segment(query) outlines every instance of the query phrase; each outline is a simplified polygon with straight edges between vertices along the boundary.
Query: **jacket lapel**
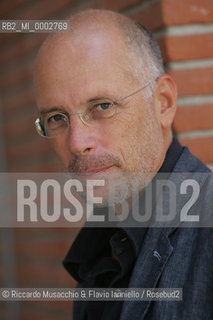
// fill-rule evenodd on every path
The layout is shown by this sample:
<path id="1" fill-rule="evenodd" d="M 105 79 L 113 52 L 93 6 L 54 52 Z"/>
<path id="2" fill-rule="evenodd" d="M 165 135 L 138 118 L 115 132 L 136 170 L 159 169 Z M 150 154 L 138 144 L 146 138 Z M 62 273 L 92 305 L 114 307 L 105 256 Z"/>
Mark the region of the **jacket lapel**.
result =
<path id="1" fill-rule="evenodd" d="M 162 228 L 150 228 L 144 240 L 143 245 L 141 249 L 141 253 L 138 258 L 132 274 L 129 286 L 131 288 L 155 288 L 160 277 L 163 271 L 167 261 L 171 254 L 172 254 L 173 248 L 171 245 L 167 235 Z M 151 301 L 141 301 L 125 301 L 123 305 L 121 316 L 120 320 L 128 320 L 131 318 L 135 320 L 142 320 L 146 314 L 150 305 Z"/>
<path id="2" fill-rule="evenodd" d="M 177 214 L 173 222 L 173 226 L 170 226 L 149 228 L 146 235 L 133 271 L 129 285 L 129 288 L 156 288 L 161 275 L 165 268 L 169 258 L 173 252 L 173 248 L 170 242 L 169 236 L 176 230 L 180 223 L 180 216 Z M 194 179 L 199 182 L 200 188 L 201 189 L 205 182 L 208 174 L 204 175 L 197 173 L 192 173 L 197 170 L 208 173 L 208 169 L 198 160 L 190 154 L 186 148 L 177 163 L 173 172 L 169 178 L 176 186 L 176 190 L 180 191 L 180 185 L 184 179 Z M 128 319 L 140 320 L 144 319 L 150 307 L 151 301 L 124 301 L 120 320 L 130 320 Z M 163 211 L 166 215 L 169 213 L 169 206 L 167 201 L 169 197 L 167 188 L 163 192 L 163 198 L 167 200 L 164 202 Z M 178 195 L 176 205 L 176 213 L 180 213 L 181 209 L 186 202 Z M 153 213 L 154 217 L 159 208 L 157 203 L 154 209 L 153 207 Z M 190 164 L 190 168 L 187 168 L 188 164 Z"/>

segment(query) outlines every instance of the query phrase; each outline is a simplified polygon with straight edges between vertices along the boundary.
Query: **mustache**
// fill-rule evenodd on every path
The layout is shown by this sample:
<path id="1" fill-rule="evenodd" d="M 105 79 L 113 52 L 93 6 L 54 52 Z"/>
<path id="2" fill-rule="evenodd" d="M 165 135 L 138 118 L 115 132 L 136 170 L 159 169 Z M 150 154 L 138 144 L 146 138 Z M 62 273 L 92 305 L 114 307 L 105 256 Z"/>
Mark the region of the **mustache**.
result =
<path id="1" fill-rule="evenodd" d="M 98 168 L 103 167 L 115 166 L 121 168 L 122 164 L 119 158 L 116 156 L 112 154 L 104 154 L 106 155 L 98 156 L 75 156 L 70 162 L 67 169 L 69 173 L 79 173 L 86 170 Z"/>

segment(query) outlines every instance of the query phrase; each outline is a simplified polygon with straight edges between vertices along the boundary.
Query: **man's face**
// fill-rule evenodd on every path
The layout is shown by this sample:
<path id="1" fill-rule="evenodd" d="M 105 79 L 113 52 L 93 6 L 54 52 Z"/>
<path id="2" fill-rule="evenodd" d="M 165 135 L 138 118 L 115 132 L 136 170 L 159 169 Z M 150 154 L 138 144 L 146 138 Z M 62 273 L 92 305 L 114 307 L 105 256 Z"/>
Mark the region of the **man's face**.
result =
<path id="1" fill-rule="evenodd" d="M 41 112 L 57 107 L 68 114 L 83 111 L 89 100 L 103 97 L 115 101 L 127 96 L 149 82 L 149 79 L 144 79 L 144 83 L 139 84 L 128 72 L 129 60 L 124 53 L 125 47 L 120 35 L 112 32 L 85 30 L 75 35 L 65 35 L 51 39 L 42 49 L 37 62 L 35 81 L 38 105 Z M 82 123 L 78 115 L 70 115 L 70 129 L 64 134 L 52 140 L 54 148 L 66 168 L 70 171 L 76 171 L 82 174 L 89 174 L 92 179 L 112 177 L 117 179 L 122 177 L 124 173 L 138 177 L 138 182 L 143 173 L 150 172 L 157 172 L 161 165 L 164 157 L 162 132 L 161 127 L 156 115 L 155 106 L 144 98 L 142 91 L 122 101 L 113 117 L 105 120 L 94 126 L 87 126 Z"/>

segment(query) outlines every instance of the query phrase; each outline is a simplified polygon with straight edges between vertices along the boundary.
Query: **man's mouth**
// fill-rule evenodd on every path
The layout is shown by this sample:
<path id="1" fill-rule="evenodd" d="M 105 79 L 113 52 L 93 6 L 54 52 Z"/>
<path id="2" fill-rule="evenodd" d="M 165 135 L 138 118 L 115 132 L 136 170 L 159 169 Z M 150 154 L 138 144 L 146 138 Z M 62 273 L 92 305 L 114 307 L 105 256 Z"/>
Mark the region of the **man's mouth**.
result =
<path id="1" fill-rule="evenodd" d="M 105 171 L 114 166 L 112 165 L 108 166 L 106 166 L 94 168 L 92 168 L 84 170 L 79 170 L 79 172 L 77 173 L 84 174 L 92 174 Z"/>
<path id="2" fill-rule="evenodd" d="M 122 164 L 118 157 L 112 154 L 104 154 L 106 155 L 96 156 L 86 156 L 82 157 L 78 156 L 74 157 L 70 162 L 68 166 L 68 172 L 72 173 L 72 174 L 76 173 L 77 174 L 88 175 L 95 174 L 99 172 L 104 172 L 111 168 L 112 167 L 116 167 L 121 168 Z"/>

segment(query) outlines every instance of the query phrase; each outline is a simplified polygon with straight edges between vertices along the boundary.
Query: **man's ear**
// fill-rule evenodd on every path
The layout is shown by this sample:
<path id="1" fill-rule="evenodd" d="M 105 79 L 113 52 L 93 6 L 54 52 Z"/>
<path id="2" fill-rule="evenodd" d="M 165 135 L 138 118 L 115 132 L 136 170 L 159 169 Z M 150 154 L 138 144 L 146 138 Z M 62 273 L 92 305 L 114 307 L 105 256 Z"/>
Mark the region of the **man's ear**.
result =
<path id="1" fill-rule="evenodd" d="M 156 83 L 155 94 L 154 92 L 155 99 L 155 103 L 157 115 L 162 128 L 163 129 L 168 129 L 172 124 L 175 114 L 176 110 L 177 92 L 176 84 L 169 74 L 165 74 L 163 75 L 157 79 Z"/>

